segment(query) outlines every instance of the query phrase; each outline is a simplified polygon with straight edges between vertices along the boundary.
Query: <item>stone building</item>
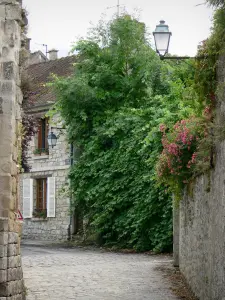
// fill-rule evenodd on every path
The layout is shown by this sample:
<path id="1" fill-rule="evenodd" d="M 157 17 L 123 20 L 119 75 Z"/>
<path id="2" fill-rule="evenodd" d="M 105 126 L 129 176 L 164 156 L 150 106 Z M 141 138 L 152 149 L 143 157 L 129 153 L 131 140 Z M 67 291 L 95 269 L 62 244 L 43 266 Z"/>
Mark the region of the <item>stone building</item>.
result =
<path id="1" fill-rule="evenodd" d="M 55 102 L 55 96 L 53 90 L 44 84 L 51 80 L 52 73 L 59 76 L 68 76 L 72 74 L 73 68 L 74 56 L 70 56 L 58 59 L 56 50 L 49 51 L 49 60 L 44 54 L 39 51 L 31 54 L 28 62 L 28 66 L 26 71 L 29 81 L 30 89 L 32 95 L 25 113 L 31 115 L 38 117 L 39 123 L 38 133 L 34 136 L 30 144 L 28 155 L 28 162 L 31 168 L 29 172 L 22 173 L 20 177 L 21 212 L 24 218 L 23 229 L 23 238 L 28 239 L 51 240 L 66 240 L 68 236 L 68 230 L 70 230 L 71 220 L 69 212 L 70 204 L 70 199 L 63 190 L 64 190 L 68 183 L 68 170 L 70 166 L 70 146 L 66 141 L 65 130 L 57 129 L 62 127 L 56 116 L 50 121 L 46 114 Z M 48 146 L 47 136 L 51 128 L 58 138 L 56 146 L 52 148 Z"/>
<path id="2" fill-rule="evenodd" d="M 21 264 L 20 251 L 20 245 L 21 223 L 17 218 L 17 213 L 19 201 L 18 190 L 18 154 L 20 146 L 21 137 L 19 128 L 21 123 L 21 111 L 22 95 L 20 87 L 21 82 L 20 73 L 20 60 L 21 46 L 23 39 L 23 29 L 27 24 L 27 20 L 22 9 L 22 1 L 12 0 L 0 0 L 0 96 L 0 195 L 0 299 L 17 300 L 23 300 L 26 298 Z"/>

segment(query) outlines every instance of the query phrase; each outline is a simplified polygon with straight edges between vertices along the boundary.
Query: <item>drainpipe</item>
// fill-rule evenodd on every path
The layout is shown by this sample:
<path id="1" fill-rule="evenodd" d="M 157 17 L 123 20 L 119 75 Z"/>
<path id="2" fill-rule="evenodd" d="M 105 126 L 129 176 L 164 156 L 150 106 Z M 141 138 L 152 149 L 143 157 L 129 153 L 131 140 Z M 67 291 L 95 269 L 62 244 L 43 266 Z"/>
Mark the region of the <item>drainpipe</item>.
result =
<path id="1" fill-rule="evenodd" d="M 71 235 L 72 223 L 71 207 L 72 205 L 72 193 L 70 193 L 70 222 L 68 226 L 68 240 L 71 240 L 72 234 Z M 74 157 L 74 149 L 73 144 L 70 144 L 70 168 L 73 164 L 74 160 L 73 155 Z"/>

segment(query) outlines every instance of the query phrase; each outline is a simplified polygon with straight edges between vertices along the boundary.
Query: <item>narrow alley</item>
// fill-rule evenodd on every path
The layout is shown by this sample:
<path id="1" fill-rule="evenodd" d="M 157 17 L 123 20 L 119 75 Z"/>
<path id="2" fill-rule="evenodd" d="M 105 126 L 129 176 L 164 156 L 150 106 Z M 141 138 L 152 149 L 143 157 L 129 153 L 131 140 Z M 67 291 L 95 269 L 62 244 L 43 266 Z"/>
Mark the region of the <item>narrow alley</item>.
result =
<path id="1" fill-rule="evenodd" d="M 108 300 L 173 300 L 177 299 L 170 290 L 168 282 L 163 278 L 161 273 L 155 269 L 159 266 L 171 264 L 171 258 L 164 256 L 154 256 L 135 254 L 121 254 L 105 252 L 98 250 L 69 249 L 61 248 L 23 245 L 22 250 L 24 277 L 27 290 L 27 300 Z"/>

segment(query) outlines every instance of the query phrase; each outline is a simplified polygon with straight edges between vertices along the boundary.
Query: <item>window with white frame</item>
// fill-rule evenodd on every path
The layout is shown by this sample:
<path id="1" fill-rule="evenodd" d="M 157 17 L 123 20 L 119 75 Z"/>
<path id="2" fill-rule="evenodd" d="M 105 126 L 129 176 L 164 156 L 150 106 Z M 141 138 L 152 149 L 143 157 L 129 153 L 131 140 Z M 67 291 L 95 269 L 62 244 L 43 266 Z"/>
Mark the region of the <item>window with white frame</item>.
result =
<path id="1" fill-rule="evenodd" d="M 26 218 L 38 217 L 41 218 L 51 217 L 55 217 L 55 177 L 46 177 L 48 178 L 26 179 L 23 180 L 23 217 Z"/>

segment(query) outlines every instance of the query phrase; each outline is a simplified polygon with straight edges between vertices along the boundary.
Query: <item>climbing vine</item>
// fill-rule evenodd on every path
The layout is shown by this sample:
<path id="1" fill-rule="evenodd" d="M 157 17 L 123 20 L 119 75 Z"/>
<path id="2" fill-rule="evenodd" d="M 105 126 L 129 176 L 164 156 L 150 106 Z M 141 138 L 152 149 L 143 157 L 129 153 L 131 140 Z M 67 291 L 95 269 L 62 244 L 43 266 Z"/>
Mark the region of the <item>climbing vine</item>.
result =
<path id="1" fill-rule="evenodd" d="M 133 248 L 140 251 L 150 250 L 161 251 L 168 251 L 172 249 L 172 206 L 171 195 L 165 191 L 164 187 L 157 186 L 155 178 L 155 162 L 162 148 L 160 142 L 160 134 L 156 132 L 155 139 L 147 144 L 145 140 L 151 128 L 157 128 L 165 109 L 164 96 L 169 94 L 169 82 L 163 79 L 162 70 L 162 64 L 156 54 L 151 48 L 145 33 L 145 26 L 136 19 L 128 15 L 124 15 L 105 24 L 101 24 L 92 31 L 93 35 L 88 39 L 79 41 L 74 48 L 78 53 L 78 60 L 75 75 L 69 78 L 56 78 L 55 83 L 58 99 L 55 109 L 60 113 L 67 127 L 70 140 L 80 151 L 79 158 L 71 170 L 70 176 L 75 208 L 80 210 L 87 222 L 89 232 L 94 232 L 101 244 L 126 248 Z"/>
<path id="2" fill-rule="evenodd" d="M 199 48 L 198 55 L 194 67 L 195 73 L 194 80 L 188 83 L 192 90 L 191 95 L 193 101 L 198 103 L 188 118 L 180 120 L 171 126 L 166 126 L 166 123 L 161 125 L 163 151 L 160 156 L 157 166 L 157 171 L 159 182 L 163 183 L 168 185 L 171 191 L 175 194 L 176 198 L 180 199 L 183 188 L 192 181 L 195 176 L 204 172 L 214 166 L 213 157 L 214 146 L 218 139 L 222 134 L 221 128 L 214 123 L 214 112 L 216 101 L 216 97 L 218 85 L 217 78 L 217 67 L 219 57 L 223 52 L 225 48 L 225 12 L 224 8 L 220 8 L 215 12 L 214 21 L 214 25 L 212 33 L 209 39 L 202 42 Z M 219 5 L 219 1 L 211 1 L 211 3 Z"/>
<path id="3" fill-rule="evenodd" d="M 33 136 L 37 133 L 38 129 L 38 118 L 33 114 L 29 114 L 29 109 L 32 103 L 32 96 L 37 93 L 35 92 L 30 90 L 29 79 L 25 75 L 22 79 L 21 89 L 23 93 L 22 116 L 22 128 L 21 133 L 22 137 L 21 148 L 21 166 L 20 171 L 23 172 L 29 172 L 31 168 L 31 167 L 28 162 L 28 152 L 30 144 L 31 141 Z"/>

